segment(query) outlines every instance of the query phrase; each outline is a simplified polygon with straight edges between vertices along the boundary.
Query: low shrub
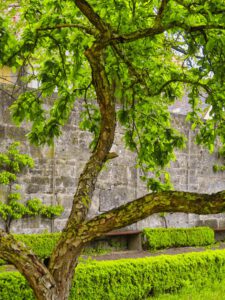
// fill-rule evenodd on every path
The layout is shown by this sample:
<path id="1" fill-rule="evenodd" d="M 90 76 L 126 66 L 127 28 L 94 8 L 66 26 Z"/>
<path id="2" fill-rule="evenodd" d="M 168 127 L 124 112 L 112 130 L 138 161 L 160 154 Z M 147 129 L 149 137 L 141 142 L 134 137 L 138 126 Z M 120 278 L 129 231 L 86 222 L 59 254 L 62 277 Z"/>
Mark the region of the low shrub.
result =
<path id="1" fill-rule="evenodd" d="M 225 276 L 225 250 L 219 250 L 213 251 L 209 250 L 201 253 L 194 253 L 174 255 L 163 255 L 155 257 L 135 259 L 128 259 L 113 261 L 105 261 L 99 262 L 93 261 L 86 263 L 80 263 L 77 268 L 72 287 L 70 296 L 70 300 L 118 300 L 140 300 L 145 299 L 153 295 L 177 291 L 182 288 L 189 287 L 192 285 L 199 289 L 214 282 L 223 280 Z M 1 273 L 0 280 L 0 300 L 9 300 L 13 299 L 20 300 L 33 300 L 32 293 L 26 284 L 21 274 L 9 272 Z"/>
<path id="2" fill-rule="evenodd" d="M 147 228 L 142 231 L 144 235 L 146 240 L 145 245 L 147 249 L 154 249 L 152 250 L 167 248 L 171 247 L 188 246 L 205 246 L 214 243 L 214 232 L 212 229 L 205 227 L 197 227 L 195 228 L 172 228 L 168 229 L 160 228 L 151 229 Z M 23 242 L 32 249 L 33 252 L 41 259 L 45 259 L 49 257 L 60 236 L 61 233 L 43 233 L 41 234 L 14 234 L 15 238 Z M 93 255 L 99 252 L 98 249 L 92 248 L 94 249 L 88 248 L 84 250 L 84 254 Z M 6 263 L 0 258 L 0 266 Z"/>
<path id="3" fill-rule="evenodd" d="M 16 239 L 21 241 L 31 248 L 34 253 L 41 259 L 43 260 L 49 257 L 51 254 L 59 238 L 61 233 L 43 233 L 39 234 L 13 234 Z M 3 265 L 7 263 L 2 259 L 0 259 L 0 265 Z"/>
<path id="4" fill-rule="evenodd" d="M 192 246 L 204 246 L 216 243 L 215 242 L 214 233 L 213 229 L 206 227 L 197 227 L 193 228 L 146 228 L 143 230 L 144 240 L 145 240 L 144 245 L 147 249 L 153 250 L 173 247 Z"/>
<path id="5" fill-rule="evenodd" d="M 44 259 L 50 256 L 59 238 L 61 233 L 43 233 L 41 234 L 15 234 L 14 237 L 18 240 L 24 242 L 27 246 L 31 248 L 32 250 L 39 258 Z"/>
<path id="6" fill-rule="evenodd" d="M 0 273 L 0 300 L 34 300 L 33 292 L 25 279 L 20 273 L 16 272 L 3 272 L 5 273 Z"/>
<path id="7" fill-rule="evenodd" d="M 51 254 L 59 238 L 61 233 L 57 232 L 59 233 L 51 233 L 29 234 L 14 234 L 14 237 L 18 240 L 24 242 L 27 246 L 31 248 L 34 253 L 41 259 L 43 260 L 49 257 Z M 114 244 L 114 248 L 109 246 L 108 248 L 104 248 L 104 243 L 102 247 L 98 247 L 98 243 L 95 243 L 97 244 L 93 247 L 88 246 L 88 247 L 84 249 L 83 254 L 86 255 L 94 255 L 105 254 L 110 252 L 115 249 L 115 245 Z M 0 266 L 6 264 L 4 260 L 0 259 Z"/>

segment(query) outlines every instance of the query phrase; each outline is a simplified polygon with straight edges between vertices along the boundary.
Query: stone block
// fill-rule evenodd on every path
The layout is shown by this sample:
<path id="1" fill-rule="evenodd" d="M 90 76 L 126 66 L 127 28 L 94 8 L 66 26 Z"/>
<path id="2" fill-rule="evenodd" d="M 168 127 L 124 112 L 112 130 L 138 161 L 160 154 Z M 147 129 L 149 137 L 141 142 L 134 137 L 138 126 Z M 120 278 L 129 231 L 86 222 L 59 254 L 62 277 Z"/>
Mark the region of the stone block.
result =
<path id="1" fill-rule="evenodd" d="M 225 218 L 221 219 L 219 219 L 218 222 L 218 228 L 225 228 Z"/>
<path id="2" fill-rule="evenodd" d="M 65 226 L 67 221 L 66 219 L 58 219 L 58 218 L 54 220 L 54 230 L 55 232 L 62 231 L 62 230 Z"/>
<path id="3" fill-rule="evenodd" d="M 174 168 L 169 170 L 171 175 L 174 176 L 183 176 L 187 174 L 187 173 L 186 169 L 178 168 Z"/>
<path id="4" fill-rule="evenodd" d="M 72 186 L 73 188 L 75 181 L 75 179 L 71 177 L 63 176 L 56 178 L 56 186 L 62 186 L 66 188 L 66 187 L 70 187 Z"/>
<path id="5" fill-rule="evenodd" d="M 205 226 L 215 229 L 219 228 L 218 227 L 218 220 L 216 219 L 207 219 L 203 221 L 203 226 Z"/>
<path id="6" fill-rule="evenodd" d="M 46 176 L 32 176 L 31 178 L 31 182 L 32 184 L 36 184 L 40 186 L 45 185 L 50 185 L 52 182 L 51 178 L 50 178 Z"/>
<path id="7" fill-rule="evenodd" d="M 26 141 L 27 137 L 26 139 L 26 134 L 27 132 L 24 128 L 20 127 L 12 126 L 7 126 L 5 129 L 5 137 L 8 139 L 10 139 L 22 141 Z"/>
<path id="8" fill-rule="evenodd" d="M 199 215 L 195 214 L 188 214 L 188 222 L 190 225 L 190 227 L 197 226 L 198 223 L 200 219 Z"/>
<path id="9" fill-rule="evenodd" d="M 174 228 L 184 227 L 182 228 L 188 227 L 188 214 L 184 213 L 166 213 L 165 216 L 167 227 L 176 227 Z"/>
<path id="10" fill-rule="evenodd" d="M 137 222 L 137 229 L 141 230 L 141 229 L 150 227 L 153 228 L 165 227 L 165 220 L 158 214 L 154 214 L 142 220 Z"/>
<path id="11" fill-rule="evenodd" d="M 206 226 L 204 224 L 204 220 L 199 219 L 196 223 L 197 224 L 194 226 L 199 227 Z"/>
<path id="12" fill-rule="evenodd" d="M 28 184 L 27 187 L 26 192 L 29 194 L 38 193 L 40 190 L 40 186 L 36 184 Z"/>
<path id="13" fill-rule="evenodd" d="M 71 209 L 73 200 L 73 195 L 69 194 L 60 193 L 56 194 L 55 204 L 57 204 L 61 205 L 66 209 Z"/>
<path id="14" fill-rule="evenodd" d="M 180 182 L 180 180 L 181 176 L 173 176 L 172 181 L 172 183 L 176 189 L 176 186 L 179 186 Z"/>
<path id="15" fill-rule="evenodd" d="M 117 187 L 117 188 L 105 190 L 101 190 L 99 193 L 100 209 L 101 212 L 103 212 L 119 206 L 129 201 L 130 200 L 134 199 L 134 192 L 126 187 Z"/>
<path id="16" fill-rule="evenodd" d="M 193 192 L 197 192 L 199 189 L 199 185 L 197 184 L 189 184 L 188 187 L 188 191 Z"/>
<path id="17" fill-rule="evenodd" d="M 24 228 L 29 228 L 31 229 L 35 228 L 39 228 L 41 223 L 41 217 L 39 216 L 35 217 L 30 217 L 24 218 L 20 220 L 21 222 L 21 227 Z"/>

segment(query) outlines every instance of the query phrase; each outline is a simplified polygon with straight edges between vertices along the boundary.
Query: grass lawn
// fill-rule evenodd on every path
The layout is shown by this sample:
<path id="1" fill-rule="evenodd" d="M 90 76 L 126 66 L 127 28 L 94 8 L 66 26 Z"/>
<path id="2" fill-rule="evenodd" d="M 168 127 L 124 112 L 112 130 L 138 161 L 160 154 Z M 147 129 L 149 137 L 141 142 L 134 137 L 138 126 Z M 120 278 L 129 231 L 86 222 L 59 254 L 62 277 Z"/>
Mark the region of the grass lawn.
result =
<path id="1" fill-rule="evenodd" d="M 179 293 L 175 294 L 166 294 L 158 296 L 156 296 L 148 298 L 148 300 L 225 300 L 225 280 L 219 283 L 214 283 L 212 286 L 204 288 L 201 291 L 193 289 L 195 288 L 190 288 L 182 289 Z"/>

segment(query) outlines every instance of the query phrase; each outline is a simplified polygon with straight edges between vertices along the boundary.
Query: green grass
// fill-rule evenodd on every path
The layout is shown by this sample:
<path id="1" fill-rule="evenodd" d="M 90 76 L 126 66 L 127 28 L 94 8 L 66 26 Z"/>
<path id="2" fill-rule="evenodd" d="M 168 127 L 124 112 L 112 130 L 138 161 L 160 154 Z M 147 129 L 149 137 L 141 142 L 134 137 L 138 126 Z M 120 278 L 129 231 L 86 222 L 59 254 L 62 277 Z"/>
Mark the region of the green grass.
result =
<path id="1" fill-rule="evenodd" d="M 199 291 L 200 290 L 197 290 L 193 287 L 188 287 L 184 289 L 182 289 L 179 293 L 169 294 L 165 294 L 148 298 L 147 300 L 225 300 L 225 280 L 221 281 L 223 282 L 217 282 L 210 286 L 204 288 Z"/>

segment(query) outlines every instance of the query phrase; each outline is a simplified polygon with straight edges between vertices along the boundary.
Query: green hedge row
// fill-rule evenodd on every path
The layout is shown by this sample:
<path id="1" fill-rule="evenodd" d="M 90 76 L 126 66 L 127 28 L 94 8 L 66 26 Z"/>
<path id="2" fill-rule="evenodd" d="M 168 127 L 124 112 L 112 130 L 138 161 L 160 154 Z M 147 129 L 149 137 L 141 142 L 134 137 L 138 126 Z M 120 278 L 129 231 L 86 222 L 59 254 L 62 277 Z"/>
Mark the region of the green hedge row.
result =
<path id="1" fill-rule="evenodd" d="M 167 228 L 169 229 L 159 228 L 151 229 L 147 228 L 143 230 L 143 234 L 146 240 L 145 245 L 147 249 L 159 249 L 171 247 L 188 246 L 203 246 L 215 243 L 214 242 L 214 232 L 212 229 L 205 227 L 199 227 L 195 228 Z M 44 233 L 40 234 L 14 234 L 15 238 L 23 242 L 31 248 L 36 255 L 42 259 L 49 257 L 60 236 L 61 233 Z M 6 263 L 2 260 L 0 260 L 0 265 Z"/>
<path id="2" fill-rule="evenodd" d="M 14 237 L 18 240 L 22 241 L 23 242 L 32 249 L 32 250 L 39 258 L 44 259 L 50 256 L 59 238 L 61 233 L 43 233 L 41 234 L 14 234 Z M 2 265 L 6 264 L 5 260 L 0 259 L 0 265 Z"/>
<path id="3" fill-rule="evenodd" d="M 145 228 L 143 231 L 145 242 L 145 248 L 152 250 L 161 249 L 173 247 L 192 246 L 204 246 L 209 245 L 215 243 L 214 233 L 213 229 L 206 227 L 196 227 L 194 228 L 153 228 L 155 229 Z"/>
<path id="4" fill-rule="evenodd" d="M 15 234 L 14 237 L 19 240 L 23 242 L 32 249 L 32 250 L 36 255 L 42 259 L 49 257 L 53 250 L 61 234 L 62 233 L 43 233 L 41 234 Z"/>
<path id="5" fill-rule="evenodd" d="M 24 277 L 19 273 L 17 272 L 2 272 L 4 273 L 0 273 L 0 300 L 31 300 L 35 299 L 33 295 L 33 293 Z"/>
<path id="6" fill-rule="evenodd" d="M 142 300 L 152 295 L 177 291 L 182 288 L 192 285 L 199 289 L 203 287 L 222 280 L 225 278 L 225 250 L 217 250 L 198 253 L 181 254 L 175 256 L 163 255 L 156 257 L 136 259 L 128 259 L 113 261 L 108 261 L 81 263 L 78 265 L 70 296 L 70 300 L 119 300 Z M 28 287 L 22 275 L 16 272 L 5 272 L 0 275 L 0 300 L 33 300 L 32 292 Z"/>

